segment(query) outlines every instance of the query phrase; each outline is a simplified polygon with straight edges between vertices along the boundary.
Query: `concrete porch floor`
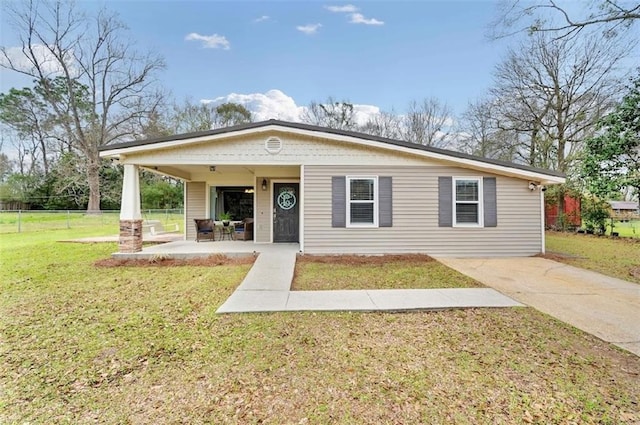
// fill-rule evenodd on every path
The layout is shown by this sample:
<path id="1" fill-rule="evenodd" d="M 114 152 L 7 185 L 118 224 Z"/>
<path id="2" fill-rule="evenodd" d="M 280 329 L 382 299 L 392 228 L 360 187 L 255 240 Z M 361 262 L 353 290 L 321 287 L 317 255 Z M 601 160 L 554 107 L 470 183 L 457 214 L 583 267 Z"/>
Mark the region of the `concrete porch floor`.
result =
<path id="1" fill-rule="evenodd" d="M 219 254 L 223 254 L 230 257 L 256 255 L 260 253 L 279 252 L 299 252 L 299 244 L 295 243 L 255 243 L 252 241 L 206 241 L 198 242 L 192 241 L 181 240 L 155 245 L 145 246 L 141 252 L 133 253 L 115 253 L 111 255 L 115 258 L 144 259 L 159 256 L 167 256 L 180 259 L 202 257 Z"/>

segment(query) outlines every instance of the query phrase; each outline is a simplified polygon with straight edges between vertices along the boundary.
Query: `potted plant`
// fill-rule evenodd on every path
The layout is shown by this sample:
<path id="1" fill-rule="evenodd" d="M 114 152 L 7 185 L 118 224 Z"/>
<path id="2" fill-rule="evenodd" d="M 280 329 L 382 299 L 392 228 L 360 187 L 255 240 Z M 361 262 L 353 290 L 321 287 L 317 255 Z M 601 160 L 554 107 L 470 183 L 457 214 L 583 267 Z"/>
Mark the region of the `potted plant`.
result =
<path id="1" fill-rule="evenodd" d="M 224 212 L 219 215 L 220 220 L 222 220 L 223 224 L 224 227 L 229 226 L 229 225 L 231 218 L 231 214 L 228 212 Z"/>

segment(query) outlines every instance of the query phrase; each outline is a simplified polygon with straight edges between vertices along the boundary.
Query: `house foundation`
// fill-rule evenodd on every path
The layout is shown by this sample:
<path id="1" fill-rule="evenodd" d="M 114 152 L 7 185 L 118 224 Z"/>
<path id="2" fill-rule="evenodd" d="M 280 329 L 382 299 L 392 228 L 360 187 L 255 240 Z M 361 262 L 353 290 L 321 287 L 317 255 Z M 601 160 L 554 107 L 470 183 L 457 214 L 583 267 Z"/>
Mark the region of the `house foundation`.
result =
<path id="1" fill-rule="evenodd" d="M 143 220 L 139 219 L 137 220 L 120 220 L 119 245 L 119 253 L 134 253 L 142 251 L 142 227 Z"/>

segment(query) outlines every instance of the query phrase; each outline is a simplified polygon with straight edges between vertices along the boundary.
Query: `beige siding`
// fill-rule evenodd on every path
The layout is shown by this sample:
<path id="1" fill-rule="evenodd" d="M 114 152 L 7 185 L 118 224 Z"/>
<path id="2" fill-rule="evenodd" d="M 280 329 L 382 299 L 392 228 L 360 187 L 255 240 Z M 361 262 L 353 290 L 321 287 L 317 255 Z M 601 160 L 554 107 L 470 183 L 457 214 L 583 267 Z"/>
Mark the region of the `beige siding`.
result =
<path id="1" fill-rule="evenodd" d="M 186 230 L 186 240 L 195 240 L 196 236 L 194 221 L 197 218 L 206 218 L 206 192 L 207 188 L 205 182 L 185 182 L 186 200 L 186 222 L 185 226 Z"/>
<path id="2" fill-rule="evenodd" d="M 271 230 L 270 197 L 271 191 L 270 184 L 269 183 L 267 191 L 263 191 L 260 186 L 264 177 L 260 176 L 256 179 L 257 184 L 256 187 L 256 204 L 254 207 L 256 218 L 254 230 L 254 234 L 255 242 L 261 243 L 270 242 L 271 238 L 270 234 Z"/>
<path id="3" fill-rule="evenodd" d="M 379 167 L 363 166 L 351 167 L 306 165 L 304 183 L 305 223 L 304 236 L 306 253 L 355 253 L 366 254 L 389 253 L 425 253 L 436 256 L 525 256 L 539 253 L 541 249 L 540 193 L 528 191 L 526 180 L 497 176 L 497 206 L 498 226 L 494 228 L 450 228 L 438 227 L 438 176 L 494 176 L 460 168 L 432 166 Z M 331 228 L 331 176 L 359 175 L 393 176 L 393 228 Z"/>
<path id="4" fill-rule="evenodd" d="M 264 147 L 264 143 L 268 136 L 253 135 L 249 137 L 207 142 L 167 149 L 130 154 L 122 161 L 145 165 L 206 164 L 222 165 L 227 164 L 246 164 L 293 165 L 306 164 L 329 165 L 335 164 L 344 165 L 367 163 L 374 165 L 418 165 L 435 162 L 419 156 L 386 149 L 376 148 L 311 137 L 293 137 L 270 132 L 269 136 L 276 135 L 283 141 L 282 150 L 275 154 L 267 152 Z"/>

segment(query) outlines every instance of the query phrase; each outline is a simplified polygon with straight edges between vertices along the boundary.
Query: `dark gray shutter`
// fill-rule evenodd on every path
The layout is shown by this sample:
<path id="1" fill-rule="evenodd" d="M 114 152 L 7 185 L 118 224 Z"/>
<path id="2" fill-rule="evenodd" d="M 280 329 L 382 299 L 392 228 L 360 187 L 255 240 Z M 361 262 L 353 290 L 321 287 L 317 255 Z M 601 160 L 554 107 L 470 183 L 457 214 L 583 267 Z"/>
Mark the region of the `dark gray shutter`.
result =
<path id="1" fill-rule="evenodd" d="M 334 176 L 332 179 L 332 227 L 346 227 L 346 180 L 344 176 Z"/>
<path id="2" fill-rule="evenodd" d="M 379 227 L 392 227 L 392 177 L 379 177 L 378 182 L 379 204 L 379 219 L 378 223 Z"/>
<path id="3" fill-rule="evenodd" d="M 452 207 L 452 177 L 438 177 L 438 223 L 439 227 L 452 227 L 453 216 Z"/>
<path id="4" fill-rule="evenodd" d="M 497 227 L 497 211 L 496 188 L 496 177 L 483 177 L 483 193 L 484 215 L 484 227 Z"/>

